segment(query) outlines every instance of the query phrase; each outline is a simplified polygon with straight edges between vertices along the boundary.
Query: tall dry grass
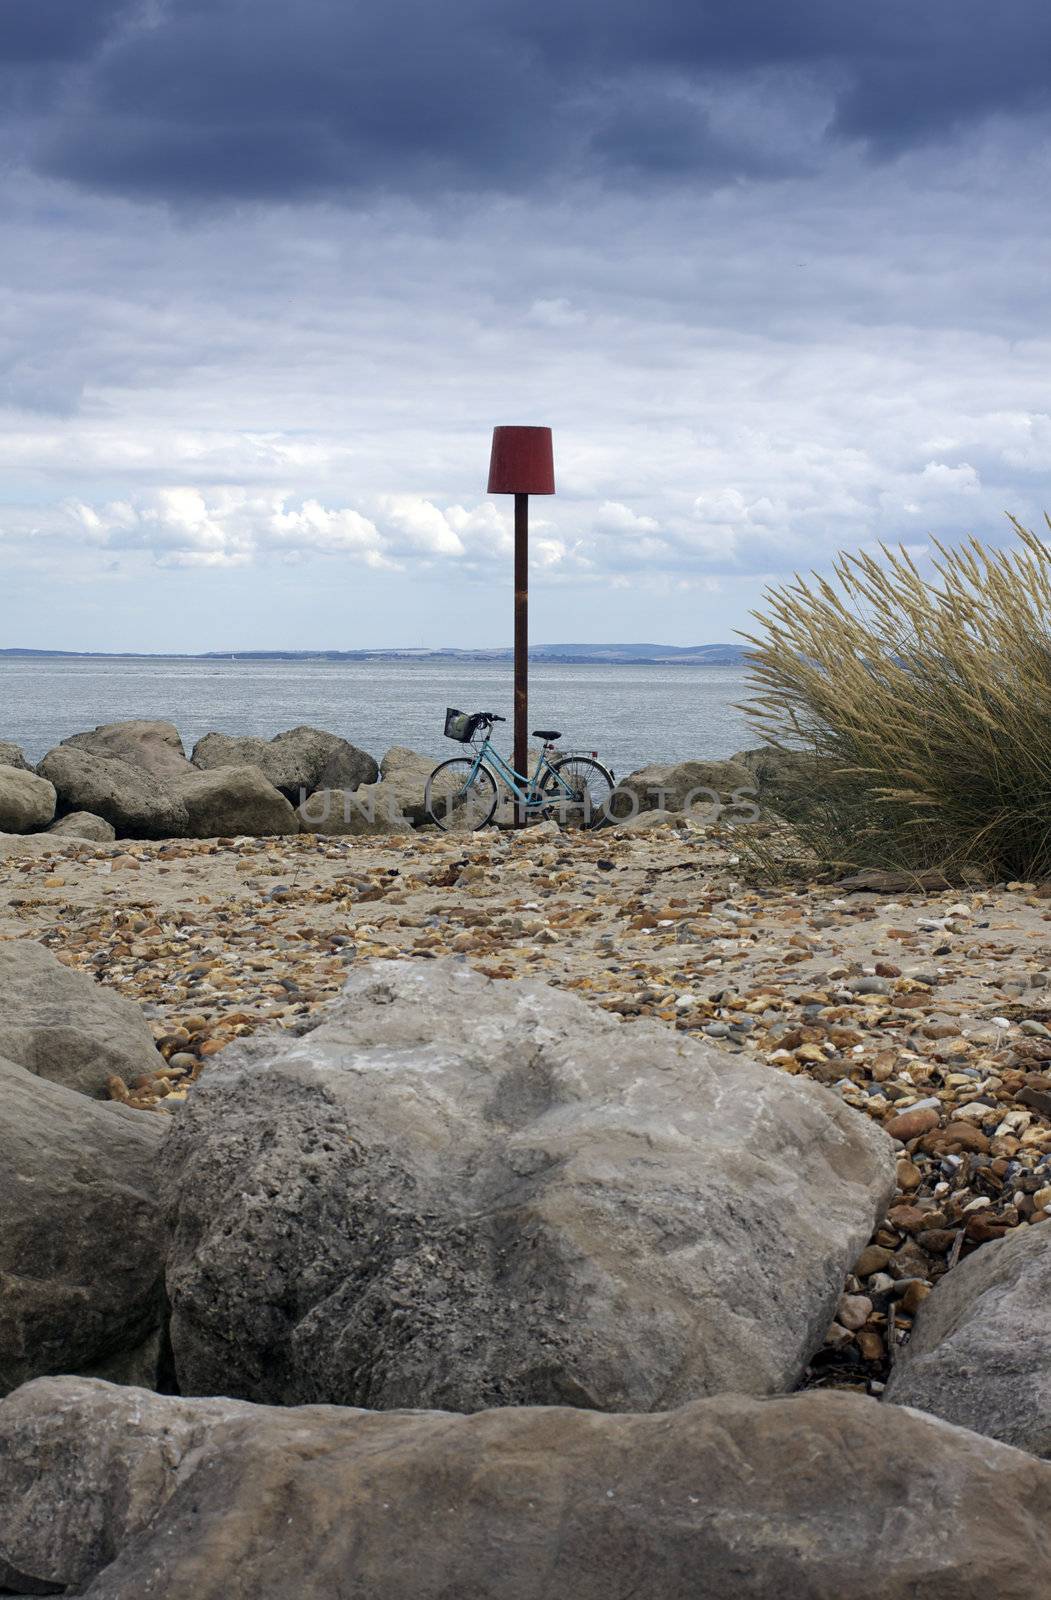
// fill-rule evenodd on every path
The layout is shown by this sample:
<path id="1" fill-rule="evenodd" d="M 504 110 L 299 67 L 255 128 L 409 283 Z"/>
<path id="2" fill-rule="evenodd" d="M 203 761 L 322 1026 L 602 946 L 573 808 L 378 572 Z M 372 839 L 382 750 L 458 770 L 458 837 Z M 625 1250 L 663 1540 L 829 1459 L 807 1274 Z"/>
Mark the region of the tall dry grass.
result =
<path id="1" fill-rule="evenodd" d="M 752 699 L 742 708 L 767 743 L 810 752 L 821 775 L 793 795 L 794 819 L 802 839 L 821 861 L 841 868 L 940 869 L 949 877 L 1032 878 L 1051 876 L 1051 556 L 1044 541 L 1012 519 L 1020 543 L 1010 551 L 989 550 L 973 539 L 957 550 L 938 545 L 933 577 L 925 579 L 904 549 L 838 556 L 831 581 L 816 576 L 767 591 L 765 611 L 754 612 L 761 631 L 750 635 Z"/>

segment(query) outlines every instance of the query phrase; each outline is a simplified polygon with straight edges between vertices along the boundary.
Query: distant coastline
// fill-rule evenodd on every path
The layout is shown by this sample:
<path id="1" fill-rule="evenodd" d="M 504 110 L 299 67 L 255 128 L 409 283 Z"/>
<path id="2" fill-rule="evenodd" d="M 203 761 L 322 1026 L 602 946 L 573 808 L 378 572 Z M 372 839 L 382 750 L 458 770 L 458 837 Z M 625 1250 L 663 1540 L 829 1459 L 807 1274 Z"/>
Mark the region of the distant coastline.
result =
<path id="1" fill-rule="evenodd" d="M 512 660 L 510 649 L 404 648 L 400 649 L 287 651 L 275 650 L 213 651 L 196 653 L 116 651 L 108 652 L 72 651 L 10 647 L 0 649 L 0 659 L 171 660 L 222 661 L 331 662 L 396 661 L 499 662 Z M 695 646 L 670 646 L 647 644 L 563 644 L 535 646 L 530 649 L 530 660 L 539 663 L 617 665 L 703 665 L 732 666 L 741 663 L 749 653 L 744 646 L 721 643 Z"/>

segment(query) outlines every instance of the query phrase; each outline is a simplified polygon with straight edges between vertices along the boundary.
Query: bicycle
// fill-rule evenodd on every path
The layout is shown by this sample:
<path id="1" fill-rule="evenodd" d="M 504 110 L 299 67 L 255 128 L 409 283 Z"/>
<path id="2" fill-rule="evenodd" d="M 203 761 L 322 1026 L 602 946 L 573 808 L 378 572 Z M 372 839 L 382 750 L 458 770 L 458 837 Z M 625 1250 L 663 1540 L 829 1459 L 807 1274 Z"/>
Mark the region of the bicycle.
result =
<path id="1" fill-rule="evenodd" d="M 567 751 L 550 754 L 561 733 L 553 730 L 534 730 L 533 736 L 544 741 L 533 777 L 518 772 L 489 742 L 493 724 L 507 720 L 492 711 L 466 714 L 449 707 L 446 714 L 445 735 L 460 743 L 474 745 L 474 758 L 452 758 L 439 764 L 431 773 L 425 788 L 425 808 L 428 816 L 442 831 L 459 832 L 476 831 L 492 822 L 499 800 L 497 780 L 508 790 L 517 809 L 527 822 L 556 815 L 563 827 L 596 828 L 610 820 L 610 805 L 615 787 L 615 774 L 596 759 L 596 752 Z"/>

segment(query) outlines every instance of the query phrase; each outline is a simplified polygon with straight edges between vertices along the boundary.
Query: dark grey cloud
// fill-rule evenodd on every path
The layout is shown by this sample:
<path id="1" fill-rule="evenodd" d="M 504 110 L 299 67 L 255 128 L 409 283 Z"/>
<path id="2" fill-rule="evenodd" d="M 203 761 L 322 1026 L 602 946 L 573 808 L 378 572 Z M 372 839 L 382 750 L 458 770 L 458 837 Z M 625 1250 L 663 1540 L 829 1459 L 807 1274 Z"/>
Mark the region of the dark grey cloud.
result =
<path id="1" fill-rule="evenodd" d="M 532 0 L 249 0 L 0 0 L 8 70 L 52 61 L 63 65 L 56 103 L 37 133 L 31 159 L 41 170 L 91 188 L 161 198 L 290 198 L 386 191 L 424 197 L 449 190 L 519 192 L 577 176 L 627 183 L 711 181 L 803 170 L 813 156 L 780 149 L 776 119 L 764 126 L 771 98 L 791 86 L 827 106 L 824 146 L 858 140 L 887 157 L 988 117 L 1048 110 L 1051 13 L 1041 0 L 1010 0 L 998 9 L 976 0 L 890 1 L 865 9 L 823 0 Z M 722 96 L 752 95 L 750 115 L 728 131 L 716 115 Z"/>
<path id="2" fill-rule="evenodd" d="M 118 25 L 138 10 L 136 0 L 0 0 L 0 61 L 7 63 L 65 62 L 83 59 L 95 53 L 113 34 Z"/>

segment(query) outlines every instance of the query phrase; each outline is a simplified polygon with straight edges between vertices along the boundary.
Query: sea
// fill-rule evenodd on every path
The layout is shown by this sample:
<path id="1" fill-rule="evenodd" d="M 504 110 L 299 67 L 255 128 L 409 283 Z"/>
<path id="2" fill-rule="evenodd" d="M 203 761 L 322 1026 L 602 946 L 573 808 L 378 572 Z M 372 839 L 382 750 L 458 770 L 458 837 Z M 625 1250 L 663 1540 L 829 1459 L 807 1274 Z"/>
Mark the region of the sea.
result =
<path id="1" fill-rule="evenodd" d="M 208 731 L 269 736 L 304 723 L 341 735 L 378 759 L 395 744 L 441 759 L 456 752 L 442 734 L 446 708 L 496 711 L 510 720 L 496 729 L 496 747 L 510 753 L 513 700 L 511 663 L 419 660 L 334 661 L 266 661 L 147 658 L 32 657 L 0 659 L 0 740 L 14 741 L 34 763 L 62 739 L 100 724 L 133 718 L 163 719 L 175 723 L 188 750 Z M 565 664 L 537 663 L 530 667 L 530 728 L 561 729 L 561 746 L 597 751 L 619 776 L 655 762 L 721 758 L 760 742 L 739 707 L 748 694 L 746 672 L 739 666 Z"/>

